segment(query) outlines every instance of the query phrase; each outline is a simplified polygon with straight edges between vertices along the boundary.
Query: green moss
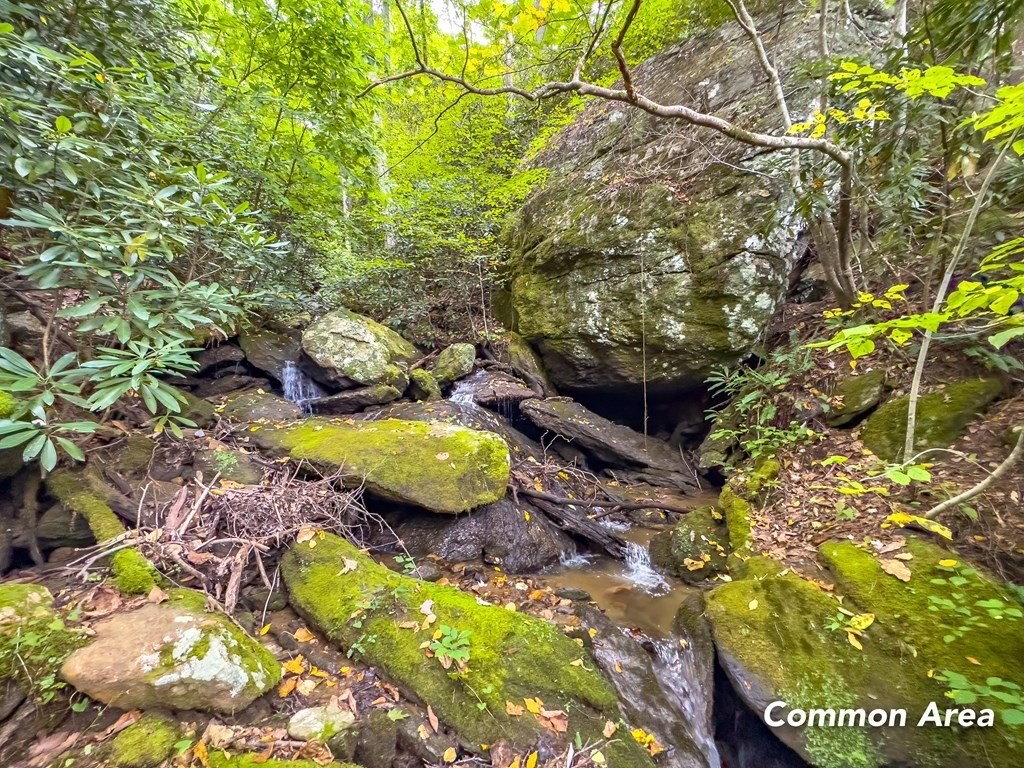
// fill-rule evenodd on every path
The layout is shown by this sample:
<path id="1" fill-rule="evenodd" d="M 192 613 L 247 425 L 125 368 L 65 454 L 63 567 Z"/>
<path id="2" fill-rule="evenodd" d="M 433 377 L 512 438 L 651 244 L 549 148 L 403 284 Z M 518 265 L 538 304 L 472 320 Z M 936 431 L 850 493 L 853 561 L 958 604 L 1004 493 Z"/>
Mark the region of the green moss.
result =
<path id="1" fill-rule="evenodd" d="M 737 553 L 750 548 L 751 532 L 751 526 L 750 517 L 752 509 L 750 503 L 740 496 L 731 487 L 727 486 L 721 492 L 718 502 L 718 506 L 724 516 L 728 530 L 729 545 L 733 552 Z"/>
<path id="2" fill-rule="evenodd" d="M 391 419 L 374 422 L 351 422 L 310 419 L 300 425 L 256 432 L 256 440 L 262 445 L 287 451 L 292 458 L 311 462 L 333 471 L 342 470 L 352 483 L 365 483 L 367 488 L 381 496 L 419 505 L 436 512 L 459 513 L 503 498 L 509 478 L 510 464 L 507 444 L 497 435 L 447 424 L 404 421 Z"/>
<path id="3" fill-rule="evenodd" d="M 747 475 L 745 481 L 745 495 L 749 498 L 755 498 L 763 489 L 767 485 L 773 481 L 776 480 L 781 470 L 781 464 L 776 458 L 765 458 L 760 461 L 754 470 Z"/>
<path id="4" fill-rule="evenodd" d="M 117 538 L 125 533 L 125 527 L 107 503 L 105 499 L 91 489 L 91 482 L 84 471 L 75 472 L 60 470 L 51 474 L 46 481 L 48 490 L 59 500 L 64 507 L 85 519 L 98 543 L 102 543 Z"/>
<path id="5" fill-rule="evenodd" d="M 140 719 L 116 735 L 110 745 L 110 759 L 119 768 L 154 768 L 170 756 L 181 734 L 178 724 L 167 717 L 151 714 L 146 714 Z"/>
<path id="6" fill-rule="evenodd" d="M 150 467 L 157 444 L 151 439 L 143 435 L 132 435 L 127 440 L 125 445 L 117 455 L 116 462 L 118 470 L 127 475 L 145 475 Z"/>
<path id="7" fill-rule="evenodd" d="M 471 344 L 465 343 L 458 343 L 445 348 L 438 356 L 432 370 L 433 375 L 439 385 L 446 386 L 472 372 L 475 361 L 476 353 L 475 347 Z"/>
<path id="8" fill-rule="evenodd" d="M 423 369 L 415 369 L 409 373 L 411 379 L 410 390 L 410 395 L 414 400 L 428 402 L 438 400 L 442 397 L 440 387 L 437 381 L 431 373 Z"/>
<path id="9" fill-rule="evenodd" d="M 293 606 L 341 648 L 351 649 L 432 707 L 439 717 L 470 743 L 491 743 L 498 737 L 508 738 L 519 749 L 532 744 L 545 731 L 532 716 L 511 717 L 504 708 L 507 701 L 522 702 L 524 698 L 540 698 L 547 709 L 561 709 L 569 714 L 569 734 L 580 732 L 584 742 L 599 739 L 605 721 L 620 718 L 615 694 L 590 664 L 572 664 L 586 655 L 580 645 L 564 636 L 554 625 L 494 606 L 481 605 L 474 596 L 446 586 L 417 581 L 380 566 L 339 537 L 327 536 L 319 541 L 294 545 L 282 561 L 282 571 Z M 453 675 L 421 648 L 442 625 L 469 633 L 468 671 Z M 609 763 L 618 766 L 647 766 L 651 764 L 631 739 L 608 746 Z M 436 620 L 423 627 L 426 614 L 436 616 Z"/>
<path id="10" fill-rule="evenodd" d="M 841 379 L 837 384 L 833 392 L 833 397 L 838 399 L 839 403 L 827 416 L 828 425 L 836 427 L 847 425 L 879 403 L 885 391 L 886 374 L 880 369 Z"/>
<path id="11" fill-rule="evenodd" d="M 252 458 L 241 452 L 225 448 L 215 448 L 197 452 L 193 459 L 193 467 L 203 472 L 205 477 L 213 477 L 216 473 L 223 479 L 246 485 L 259 485 L 263 479 L 263 470 Z"/>
<path id="12" fill-rule="evenodd" d="M 725 570 L 727 557 L 728 531 L 722 523 L 722 516 L 714 507 L 706 506 L 688 513 L 672 530 L 658 535 L 652 540 L 650 548 L 652 560 L 655 564 L 670 571 L 684 580 L 694 582 L 707 579 Z"/>
<path id="13" fill-rule="evenodd" d="M 134 548 L 120 550 L 112 556 L 111 565 L 115 584 L 121 593 L 127 595 L 148 595 L 161 579 L 152 563 Z"/>
<path id="14" fill-rule="evenodd" d="M 0 391 L 0 418 L 9 418 L 14 412 L 17 406 L 17 401 L 15 397 L 9 393 L 4 391 Z"/>
<path id="15" fill-rule="evenodd" d="M 1002 385 L 998 379 L 977 379 L 950 384 L 941 391 L 923 395 L 918 400 L 915 436 L 915 450 L 920 451 L 932 448 L 945 447 L 953 443 L 962 431 L 1001 391 Z M 868 448 L 882 459 L 889 461 L 901 458 L 905 441 L 909 398 L 901 397 L 885 403 L 869 417 L 861 433 L 861 439 Z"/>
<path id="16" fill-rule="evenodd" d="M 31 584 L 0 584 L 0 680 L 13 679 L 38 698 L 50 698 L 60 685 L 53 677 L 53 673 L 74 650 L 85 643 L 84 636 L 68 628 L 53 607 L 53 597 L 45 587 Z"/>

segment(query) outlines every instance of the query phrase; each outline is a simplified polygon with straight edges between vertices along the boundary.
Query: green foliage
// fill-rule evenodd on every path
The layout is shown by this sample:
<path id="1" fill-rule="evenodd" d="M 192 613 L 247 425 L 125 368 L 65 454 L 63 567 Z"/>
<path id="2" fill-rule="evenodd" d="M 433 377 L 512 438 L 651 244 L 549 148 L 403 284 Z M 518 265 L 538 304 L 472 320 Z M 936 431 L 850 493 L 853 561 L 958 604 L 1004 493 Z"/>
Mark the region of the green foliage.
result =
<path id="1" fill-rule="evenodd" d="M 453 665 L 460 671 L 465 671 L 467 665 L 470 658 L 470 630 L 461 630 L 445 625 L 441 625 L 434 635 L 428 647 L 443 668 L 450 669 Z"/>
<path id="2" fill-rule="evenodd" d="M 708 418 L 713 420 L 714 425 L 707 439 L 715 442 L 738 443 L 743 452 L 753 459 L 773 456 L 781 447 L 813 441 L 818 435 L 807 425 L 808 415 L 818 409 L 823 413 L 828 407 L 825 397 L 792 391 L 788 388 L 813 366 L 810 355 L 798 349 L 783 349 L 773 353 L 762 367 L 722 368 L 708 377 L 707 381 L 712 394 L 729 398 L 728 404 L 724 409 L 708 411 Z"/>

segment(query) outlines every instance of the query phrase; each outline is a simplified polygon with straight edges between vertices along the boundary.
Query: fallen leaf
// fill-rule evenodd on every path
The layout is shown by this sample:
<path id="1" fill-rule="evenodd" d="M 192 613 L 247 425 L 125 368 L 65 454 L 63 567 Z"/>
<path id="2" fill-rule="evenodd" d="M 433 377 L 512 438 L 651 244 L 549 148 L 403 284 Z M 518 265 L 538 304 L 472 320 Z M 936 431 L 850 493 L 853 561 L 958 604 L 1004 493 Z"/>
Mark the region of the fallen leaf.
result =
<path id="1" fill-rule="evenodd" d="M 850 644 L 859 650 L 863 650 L 863 646 L 853 632 L 848 632 L 847 637 Z"/>
<path id="2" fill-rule="evenodd" d="M 282 665 L 283 669 L 290 674 L 299 675 L 305 672 L 304 658 L 301 654 L 286 662 Z"/>
<path id="3" fill-rule="evenodd" d="M 315 637 L 306 627 L 300 627 L 294 634 L 294 638 L 299 642 L 306 643 L 313 641 Z"/>
<path id="4" fill-rule="evenodd" d="M 417 732 L 421 740 L 427 740 L 430 738 L 430 734 L 428 730 L 425 725 L 421 724 L 417 727 Z"/>
<path id="5" fill-rule="evenodd" d="M 315 690 L 320 683 L 316 680 L 307 678 L 300 681 L 296 686 L 296 690 L 299 694 L 307 696 Z"/>
<path id="6" fill-rule="evenodd" d="M 451 455 L 447 452 L 442 452 L 435 455 L 435 458 L 439 461 L 446 461 Z"/>
<path id="7" fill-rule="evenodd" d="M 284 698 L 290 695 L 296 688 L 298 681 L 298 677 L 290 677 L 283 680 L 278 687 L 278 694 L 280 698 Z"/>
<path id="8" fill-rule="evenodd" d="M 853 628 L 857 630 L 865 630 L 872 625 L 875 619 L 875 615 L 872 613 L 866 613 L 853 616 L 848 623 Z"/>
<path id="9" fill-rule="evenodd" d="M 616 733 L 618 726 L 614 722 L 610 720 L 606 722 L 602 733 L 605 738 L 610 738 Z"/>
<path id="10" fill-rule="evenodd" d="M 535 715 L 540 714 L 543 710 L 543 702 L 538 698 L 524 698 L 524 703 L 528 711 Z"/>
<path id="11" fill-rule="evenodd" d="M 168 599 L 168 594 L 157 586 L 154 586 L 147 596 L 147 602 L 157 604 L 164 602 Z"/>
<path id="12" fill-rule="evenodd" d="M 457 750 L 453 747 L 449 747 L 443 754 L 442 758 L 444 762 L 449 763 L 453 763 L 457 758 Z"/>
<path id="13" fill-rule="evenodd" d="M 268 633 L 272 626 L 269 622 L 259 629 L 259 635 L 264 636 Z"/>
<path id="14" fill-rule="evenodd" d="M 434 733 L 438 733 L 439 727 L 439 722 L 437 717 L 432 709 L 429 704 L 427 707 L 427 713 L 428 721 Z"/>
<path id="15" fill-rule="evenodd" d="M 515 703 L 510 701 L 506 701 L 505 709 L 507 714 L 514 716 L 519 716 L 523 715 L 524 711 L 524 707 Z"/>
<path id="16" fill-rule="evenodd" d="M 958 561 L 954 559 L 945 559 L 939 561 L 938 565 L 949 568 L 955 567 L 958 563 Z"/>
<path id="17" fill-rule="evenodd" d="M 748 605 L 748 609 L 751 611 L 756 610 L 759 604 L 757 599 L 755 598 L 750 601 Z"/>
<path id="18" fill-rule="evenodd" d="M 911 578 L 911 572 L 907 566 L 901 561 L 893 559 L 885 559 L 880 561 L 880 566 L 884 572 L 891 575 L 904 582 L 909 582 Z"/>
<path id="19" fill-rule="evenodd" d="M 538 752 L 535 751 L 530 753 L 526 760 L 525 764 L 525 768 L 536 768 L 538 761 L 539 757 Z"/>

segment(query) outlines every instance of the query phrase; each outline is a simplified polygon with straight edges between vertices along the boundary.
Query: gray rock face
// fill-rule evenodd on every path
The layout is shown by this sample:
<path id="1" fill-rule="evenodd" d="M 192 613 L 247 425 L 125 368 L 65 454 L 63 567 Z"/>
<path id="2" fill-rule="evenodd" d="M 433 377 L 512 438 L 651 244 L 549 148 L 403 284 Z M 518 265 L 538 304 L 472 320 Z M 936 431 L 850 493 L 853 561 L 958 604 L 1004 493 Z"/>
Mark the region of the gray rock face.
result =
<path id="1" fill-rule="evenodd" d="M 444 387 L 465 376 L 472 372 L 475 360 L 476 351 L 472 344 L 465 343 L 457 343 L 445 348 L 438 356 L 432 369 L 432 374 L 440 386 Z"/>
<path id="2" fill-rule="evenodd" d="M 299 361 L 301 349 L 298 331 L 290 335 L 266 329 L 244 330 L 239 337 L 239 344 L 246 358 L 250 364 L 281 381 L 286 363 Z"/>
<path id="3" fill-rule="evenodd" d="M 342 387 L 351 386 L 353 382 L 364 385 L 392 384 L 400 377 L 405 375 L 400 365 L 414 361 L 419 355 L 414 346 L 392 330 L 368 318 L 343 308 L 331 312 L 311 324 L 302 334 L 302 348 L 320 370 L 327 383 Z"/>
<path id="4" fill-rule="evenodd" d="M 607 102 L 594 101 L 537 159 L 549 172 L 545 185 L 528 199 L 510 230 L 513 275 L 497 308 L 504 319 L 538 351 L 555 386 L 583 390 L 633 389 L 646 380 L 649 391 L 697 384 L 716 366 L 734 363 L 752 350 L 784 296 L 789 275 L 803 249 L 803 224 L 789 190 L 787 158 L 746 147 L 716 133 Z M 658 103 L 690 105 L 721 116 L 740 120 L 746 129 L 777 132 L 781 122 L 750 42 L 732 21 L 635 67 L 636 89 Z M 797 71 L 816 56 L 814 30 L 795 5 L 792 11 L 761 18 L 759 25 L 791 98 L 791 111 L 804 116 L 816 91 Z M 832 53 L 839 56 L 863 44 L 844 28 L 838 30 Z"/>
<path id="5" fill-rule="evenodd" d="M 399 399 L 403 394 L 400 390 L 390 385 L 383 384 L 342 391 L 336 394 L 310 401 L 309 406 L 315 414 L 338 415 L 346 415 L 355 413 L 370 405 L 379 405 Z"/>
<path id="6" fill-rule="evenodd" d="M 95 625 L 95 638 L 89 645 L 74 652 L 63 665 L 60 675 L 75 688 L 98 701 L 124 709 L 162 708 L 230 713 L 243 709 L 278 682 L 282 669 L 271 654 L 223 615 L 203 612 L 203 595 L 185 590 L 176 590 L 168 603 L 146 605 L 132 612 L 118 614 Z"/>

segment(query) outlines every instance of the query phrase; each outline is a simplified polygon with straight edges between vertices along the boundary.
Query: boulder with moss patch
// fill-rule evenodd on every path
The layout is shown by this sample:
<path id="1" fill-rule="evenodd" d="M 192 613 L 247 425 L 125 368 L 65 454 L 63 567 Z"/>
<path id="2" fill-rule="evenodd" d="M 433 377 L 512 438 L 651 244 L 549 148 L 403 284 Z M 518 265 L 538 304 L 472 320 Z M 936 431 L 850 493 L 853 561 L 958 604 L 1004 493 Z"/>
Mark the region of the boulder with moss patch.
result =
<path id="1" fill-rule="evenodd" d="M 673 529 L 660 533 L 651 541 L 650 552 L 653 563 L 667 570 L 683 580 L 692 583 L 708 579 L 726 570 L 729 541 L 729 533 L 724 521 L 724 517 L 714 506 L 703 506 L 685 515 Z"/>
<path id="2" fill-rule="evenodd" d="M 170 757 L 181 736 L 181 729 L 177 722 L 163 715 L 148 713 L 116 735 L 110 744 L 110 760 L 118 768 L 154 768 Z"/>
<path id="3" fill-rule="evenodd" d="M 474 368 L 476 353 L 475 347 L 468 343 L 457 343 L 446 347 L 438 356 L 432 367 L 431 372 L 441 387 L 445 387 L 470 374 Z"/>
<path id="4" fill-rule="evenodd" d="M 964 617 L 954 610 L 933 612 L 933 594 L 945 598 L 962 589 L 970 611 L 986 612 L 976 602 L 996 600 L 1009 608 L 1012 599 L 993 582 L 971 570 L 959 587 L 935 585 L 931 579 L 951 576 L 955 569 L 942 569 L 948 554 L 928 544 L 909 542 L 911 577 L 907 585 L 882 570 L 874 555 L 849 543 L 827 543 L 821 553 L 835 576 L 835 592 L 843 597 L 842 607 L 858 616 L 856 620 L 840 612 L 837 596 L 763 558 L 750 558 L 747 577 L 714 589 L 706 600 L 720 661 L 738 692 L 753 710 L 761 713 L 770 702 L 782 700 L 792 709 L 906 709 L 907 727 L 777 727 L 772 730 L 813 765 L 823 768 L 876 768 L 889 765 L 910 765 L 943 768 L 973 764 L 973 756 L 985 754 L 992 765 L 1018 765 L 1024 744 L 1011 731 L 998 728 L 951 729 L 914 726 L 931 701 L 945 711 L 945 689 L 934 674 L 943 670 L 960 670 L 969 676 L 994 675 L 1012 681 L 1024 644 L 1019 621 L 995 623 L 945 642 L 944 634 L 955 634 Z M 982 664 L 975 667 L 966 657 L 977 658 Z"/>
<path id="5" fill-rule="evenodd" d="M 310 546 L 310 542 L 294 544 L 282 562 L 282 572 L 293 606 L 311 623 L 342 648 L 349 649 L 412 692 L 470 744 L 492 743 L 503 737 L 520 753 L 556 736 L 528 711 L 516 717 L 506 710 L 507 702 L 523 704 L 525 698 L 541 700 L 545 710 L 567 713 L 569 737 L 577 733 L 585 744 L 600 740 L 605 722 L 621 717 L 615 695 L 597 672 L 581 647 L 561 633 L 554 625 L 478 601 L 476 597 L 451 587 L 418 581 L 398 574 L 378 564 L 343 539 L 329 535 Z M 606 745 L 607 764 L 622 768 L 652 765 L 648 757 L 631 738 Z M 464 651 L 465 668 L 460 670 L 451 657 L 445 657 L 445 648 Z M 462 643 L 450 639 L 461 632 Z"/>
<path id="6" fill-rule="evenodd" d="M 234 421 L 255 421 L 260 420 L 281 422 L 299 420 L 302 416 L 301 408 L 296 404 L 284 398 L 259 389 L 251 389 L 234 395 L 228 398 L 222 409 L 223 416 Z"/>
<path id="7" fill-rule="evenodd" d="M 341 471 L 353 484 L 364 484 L 371 493 L 393 500 L 413 504 L 436 512 L 454 514 L 496 501 L 504 496 L 510 473 L 509 447 L 498 435 L 448 424 L 416 422 L 393 419 L 371 422 L 347 422 L 339 420 L 309 419 L 300 425 L 263 429 L 252 435 L 259 446 L 322 467 L 331 472 Z"/>
<path id="8" fill-rule="evenodd" d="M 240 451 L 231 449 L 225 446 L 218 446 L 196 452 L 193 458 L 193 467 L 203 472 L 204 477 L 211 478 L 218 475 L 222 479 L 246 485 L 256 485 L 261 483 L 264 475 L 262 467 L 250 456 Z"/>
<path id="9" fill-rule="evenodd" d="M 980 414 L 1001 393 L 1002 385 L 998 379 L 987 378 L 962 381 L 949 384 L 940 390 L 921 395 L 918 400 L 916 412 L 915 451 L 946 447 L 953 443 L 968 424 Z M 910 398 L 904 396 L 884 402 L 866 421 L 860 436 L 864 444 L 879 457 L 887 461 L 893 461 L 902 457 L 904 447 Z"/>
<path id="10" fill-rule="evenodd" d="M 222 614 L 206 612 L 206 597 L 197 591 L 170 590 L 167 602 L 145 605 L 133 611 L 117 614 L 94 625 L 95 637 L 87 646 L 74 652 L 61 667 L 61 676 L 81 692 L 103 703 L 125 709 L 163 708 L 231 713 L 242 710 L 277 683 L 281 676 L 281 666 L 269 651 Z"/>
<path id="11" fill-rule="evenodd" d="M 0 584 L 0 680 L 12 680 L 21 688 L 41 698 L 53 696 L 55 682 L 53 673 L 55 667 L 85 642 L 84 636 L 68 628 L 53 607 L 53 595 L 44 587 L 32 584 Z M 35 639 L 32 643 L 25 642 L 29 636 Z"/>
<path id="12" fill-rule="evenodd" d="M 311 373 L 328 384 L 344 387 L 360 384 L 365 386 L 393 383 L 398 370 L 419 357 L 419 353 L 413 345 L 391 329 L 368 318 L 345 309 L 338 309 L 323 316 L 306 328 L 302 335 L 302 348 L 318 368 Z"/>
<path id="13" fill-rule="evenodd" d="M 837 403 L 828 414 L 826 421 L 830 426 L 837 427 L 849 425 L 878 405 L 885 392 L 886 375 L 884 370 L 879 369 L 844 378 L 837 383 L 832 394 Z"/>
<path id="14" fill-rule="evenodd" d="M 298 362 L 301 353 L 300 332 L 281 333 L 267 328 L 243 330 L 239 336 L 239 344 L 248 362 L 255 367 L 269 374 L 279 381 L 283 379 L 284 371 L 288 364 Z"/>
<path id="15" fill-rule="evenodd" d="M 416 369 L 410 372 L 410 379 L 409 396 L 416 401 L 429 402 L 440 400 L 442 396 L 440 385 L 432 373 L 423 369 Z"/>

